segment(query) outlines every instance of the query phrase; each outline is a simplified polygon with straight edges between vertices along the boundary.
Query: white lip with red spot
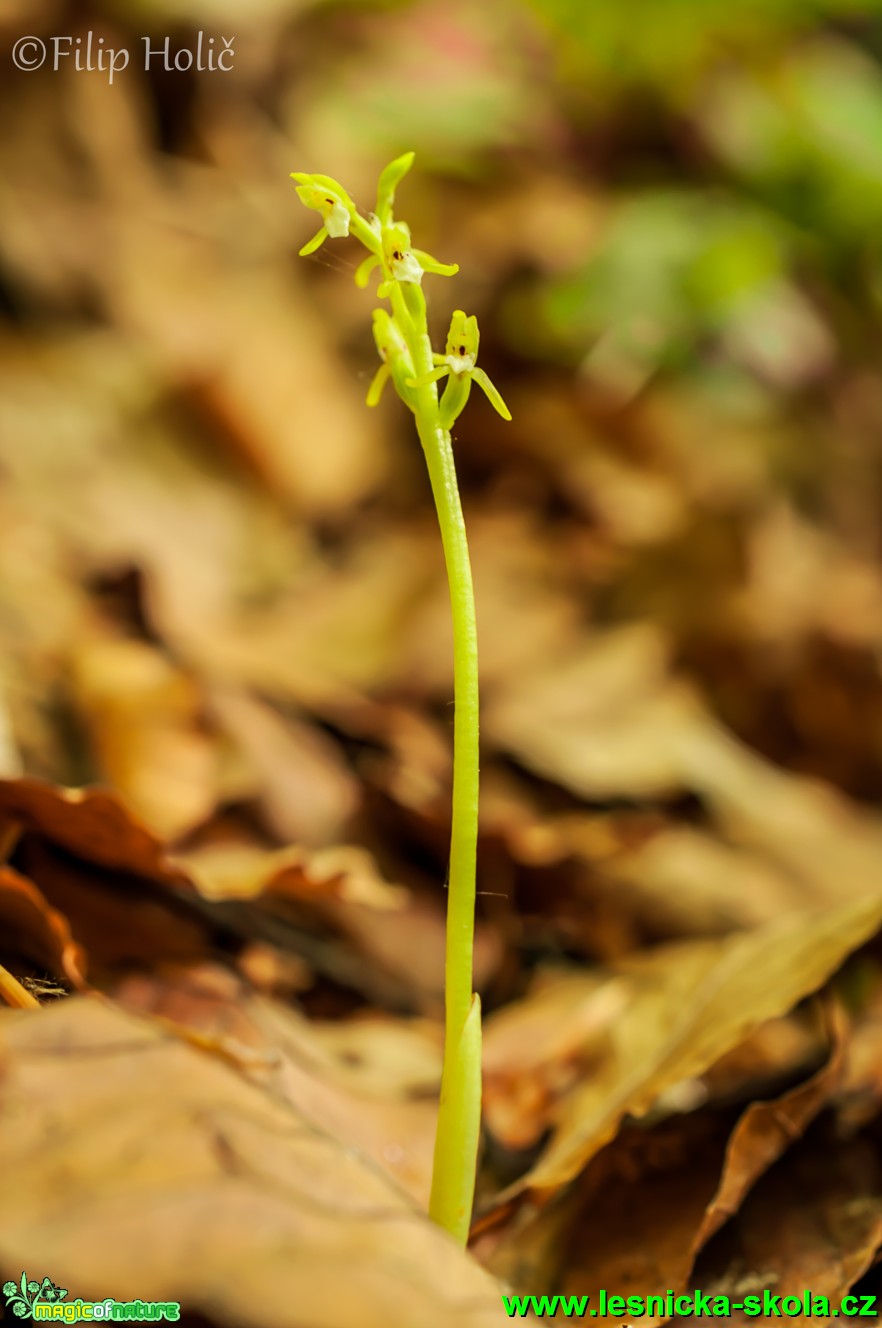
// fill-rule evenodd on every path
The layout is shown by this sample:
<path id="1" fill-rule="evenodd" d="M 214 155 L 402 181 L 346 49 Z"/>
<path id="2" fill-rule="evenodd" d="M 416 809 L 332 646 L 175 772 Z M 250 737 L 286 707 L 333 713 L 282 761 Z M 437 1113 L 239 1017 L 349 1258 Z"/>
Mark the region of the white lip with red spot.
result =
<path id="1" fill-rule="evenodd" d="M 396 281 L 420 284 L 424 270 L 412 251 L 406 250 L 400 259 L 391 258 L 390 263 L 390 268 Z"/>
<path id="2" fill-rule="evenodd" d="M 348 210 L 342 202 L 336 200 L 330 208 L 324 207 L 323 212 L 323 222 L 330 238 L 347 237 L 350 232 L 350 215 Z"/>

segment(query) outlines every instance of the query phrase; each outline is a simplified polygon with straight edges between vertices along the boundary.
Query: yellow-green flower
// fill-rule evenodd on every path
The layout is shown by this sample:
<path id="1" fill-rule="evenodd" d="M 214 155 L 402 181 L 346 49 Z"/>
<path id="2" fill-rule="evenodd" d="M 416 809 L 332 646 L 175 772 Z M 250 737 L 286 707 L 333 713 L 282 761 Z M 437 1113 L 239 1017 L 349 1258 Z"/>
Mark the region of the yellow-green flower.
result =
<path id="1" fill-rule="evenodd" d="M 477 320 L 474 315 L 468 316 L 461 310 L 455 310 L 452 316 L 444 355 L 433 355 L 435 369 L 417 379 L 409 379 L 408 386 L 419 387 L 448 376 L 448 383 L 440 402 L 441 425 L 448 430 L 464 408 L 470 394 L 472 381 L 477 382 L 501 417 L 511 421 L 511 415 L 501 396 L 485 372 L 476 365 L 480 337 Z"/>
<path id="2" fill-rule="evenodd" d="M 448 276 L 455 275 L 459 270 L 458 265 L 441 263 L 425 251 L 412 247 L 410 228 L 404 223 L 390 222 L 381 228 L 380 253 L 370 254 L 359 266 L 355 275 L 356 284 L 363 289 L 367 286 L 371 272 L 378 266 L 382 267 L 384 279 L 378 289 L 379 298 L 384 298 L 390 295 L 393 281 L 408 285 L 420 285 L 425 272 Z"/>
<path id="3" fill-rule="evenodd" d="M 355 209 L 351 199 L 339 183 L 328 176 L 295 172 L 290 175 L 298 184 L 296 191 L 301 200 L 307 207 L 318 211 L 322 215 L 323 224 L 319 231 L 299 251 L 300 256 L 305 256 L 317 250 L 327 237 L 336 238 L 348 236 Z"/>

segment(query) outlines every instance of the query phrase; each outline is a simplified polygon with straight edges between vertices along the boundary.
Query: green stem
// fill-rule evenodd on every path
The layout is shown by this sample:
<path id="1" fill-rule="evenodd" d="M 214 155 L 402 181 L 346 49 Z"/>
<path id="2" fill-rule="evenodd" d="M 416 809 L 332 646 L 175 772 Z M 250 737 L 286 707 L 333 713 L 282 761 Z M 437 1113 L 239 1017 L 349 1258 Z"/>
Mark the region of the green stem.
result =
<path id="1" fill-rule="evenodd" d="M 459 495 L 450 435 L 434 422 L 426 426 L 418 404 L 417 425 L 424 450 L 441 531 L 450 592 L 454 640 L 454 759 L 447 937 L 446 993 L 448 1036 L 460 1034 L 471 1005 L 474 926 L 479 763 L 478 738 L 478 672 L 475 606 L 466 531 Z"/>
<path id="2" fill-rule="evenodd" d="M 479 779 L 479 699 L 476 615 L 470 560 L 450 433 L 441 426 L 436 384 L 431 383 L 414 390 L 412 406 L 427 465 L 441 533 L 451 601 L 454 643 L 454 751 L 451 840 L 447 918 L 445 990 L 445 1051 L 429 1213 L 464 1245 L 468 1236 L 473 1201 L 480 1122 L 481 1076 L 480 1004 L 472 989 Z M 399 287 L 392 295 L 393 309 L 407 339 L 417 377 L 431 372 L 433 364 L 420 293 L 411 292 L 410 308 L 403 307 L 405 298 Z"/>

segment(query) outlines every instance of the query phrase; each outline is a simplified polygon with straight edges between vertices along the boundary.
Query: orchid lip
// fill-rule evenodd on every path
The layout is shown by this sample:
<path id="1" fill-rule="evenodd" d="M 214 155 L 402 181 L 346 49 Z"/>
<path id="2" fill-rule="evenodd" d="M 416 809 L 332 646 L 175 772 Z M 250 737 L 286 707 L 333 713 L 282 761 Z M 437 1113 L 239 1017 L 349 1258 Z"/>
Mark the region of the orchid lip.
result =
<path id="1" fill-rule="evenodd" d="M 407 253 L 401 260 L 393 260 L 390 264 L 395 280 L 420 284 L 423 276 L 423 269 L 416 257 L 411 253 Z"/>
<path id="2" fill-rule="evenodd" d="M 350 232 L 350 217 L 348 209 L 340 202 L 336 202 L 324 216 L 324 222 L 330 238 L 338 238 L 348 236 Z"/>

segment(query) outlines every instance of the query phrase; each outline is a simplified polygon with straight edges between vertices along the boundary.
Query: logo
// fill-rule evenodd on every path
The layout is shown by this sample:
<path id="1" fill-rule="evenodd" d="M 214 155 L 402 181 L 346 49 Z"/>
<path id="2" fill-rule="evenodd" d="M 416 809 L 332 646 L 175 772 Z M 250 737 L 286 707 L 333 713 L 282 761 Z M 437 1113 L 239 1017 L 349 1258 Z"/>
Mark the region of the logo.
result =
<path id="1" fill-rule="evenodd" d="M 68 1324 L 84 1321 L 151 1321 L 164 1320 L 177 1321 L 180 1317 L 180 1302 L 135 1301 L 120 1301 L 109 1298 L 96 1302 L 82 1300 L 67 1301 L 68 1290 L 54 1284 L 48 1276 L 40 1282 L 29 1279 L 23 1270 L 20 1282 L 8 1281 L 2 1286 L 6 1302 L 16 1317 L 35 1321 L 58 1320 Z"/>

